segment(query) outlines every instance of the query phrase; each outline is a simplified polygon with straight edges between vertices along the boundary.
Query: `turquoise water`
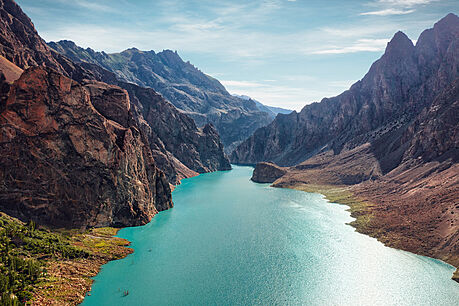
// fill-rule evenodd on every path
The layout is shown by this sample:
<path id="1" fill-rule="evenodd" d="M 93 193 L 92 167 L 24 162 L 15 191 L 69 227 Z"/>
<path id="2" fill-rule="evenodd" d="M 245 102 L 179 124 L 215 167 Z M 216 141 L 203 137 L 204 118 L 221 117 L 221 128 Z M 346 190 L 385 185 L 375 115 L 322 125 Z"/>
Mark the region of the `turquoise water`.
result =
<path id="1" fill-rule="evenodd" d="M 95 278 L 91 296 L 86 297 L 84 305 L 280 305 L 459 305 L 459 284 L 450 279 L 454 270 L 451 266 L 436 260 L 385 247 L 374 239 L 357 233 L 346 223 L 352 221 L 345 206 L 329 203 L 320 195 L 285 189 L 272 188 L 265 184 L 256 184 L 249 181 L 253 168 L 235 166 L 232 171 L 206 174 L 183 181 L 173 193 L 175 208 L 160 213 L 146 226 L 122 229 L 118 235 L 131 241 L 135 252 L 124 259 L 107 263 Z M 129 295 L 123 297 L 123 290 L 129 290 Z"/>

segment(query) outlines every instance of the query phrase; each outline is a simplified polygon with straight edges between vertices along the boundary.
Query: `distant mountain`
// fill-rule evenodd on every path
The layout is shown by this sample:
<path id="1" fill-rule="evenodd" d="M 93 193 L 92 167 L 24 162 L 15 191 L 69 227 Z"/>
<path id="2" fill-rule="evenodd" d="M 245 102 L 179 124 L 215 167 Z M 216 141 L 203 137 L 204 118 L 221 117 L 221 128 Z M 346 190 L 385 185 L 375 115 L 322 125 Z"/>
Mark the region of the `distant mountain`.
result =
<path id="1" fill-rule="evenodd" d="M 442 259 L 459 268 L 459 155 L 459 16 L 449 14 L 419 36 L 416 45 L 402 32 L 397 32 L 388 44 L 383 56 L 373 64 L 365 77 L 339 96 L 324 99 L 320 102 L 305 106 L 299 113 L 293 112 L 287 115 L 279 114 L 271 124 L 258 130 L 231 154 L 232 163 L 257 164 L 255 179 L 261 181 L 269 180 L 277 187 L 302 188 L 306 190 L 344 190 L 344 196 L 337 198 L 351 203 L 352 215 L 358 219 L 354 223 L 359 231 L 377 238 L 391 246 Z M 276 167 L 265 163 L 271 161 L 283 167 L 284 174 L 275 173 Z"/>
<path id="2" fill-rule="evenodd" d="M 38 34 L 30 20 L 13 0 L 0 0 L 0 111 L 0 206 L 0 210 L 22 219 L 58 227 L 128 226 L 146 224 L 159 211 L 172 208 L 171 189 L 170 184 L 177 184 L 180 179 L 215 170 L 226 170 L 231 168 L 218 134 L 210 123 L 199 129 L 191 118 L 178 110 L 152 89 L 120 81 L 113 73 L 91 63 L 76 63 L 48 47 Z"/>
<path id="3" fill-rule="evenodd" d="M 292 112 L 292 110 L 290 110 L 278 107 L 274 107 L 265 105 L 258 101 L 250 97 L 245 95 L 241 95 L 233 94 L 233 96 L 246 100 L 255 102 L 255 103 L 259 110 L 267 113 L 274 118 L 275 118 L 277 114 L 288 114 Z"/>
<path id="4" fill-rule="evenodd" d="M 226 151 L 230 152 L 238 144 L 247 138 L 258 128 L 268 124 L 273 120 L 270 115 L 261 111 L 254 102 L 231 96 L 217 80 L 205 74 L 188 62 L 184 62 L 176 52 L 167 50 L 157 53 L 153 51 L 143 51 L 133 48 L 124 51 L 120 53 L 108 54 L 104 52 L 96 52 L 90 48 L 84 49 L 69 41 L 49 42 L 48 44 L 51 48 L 76 62 L 83 62 L 95 64 L 114 73 L 122 81 L 136 84 L 140 86 L 152 88 L 182 111 L 193 118 L 198 126 L 203 126 L 207 123 L 212 123 L 220 135 Z"/>

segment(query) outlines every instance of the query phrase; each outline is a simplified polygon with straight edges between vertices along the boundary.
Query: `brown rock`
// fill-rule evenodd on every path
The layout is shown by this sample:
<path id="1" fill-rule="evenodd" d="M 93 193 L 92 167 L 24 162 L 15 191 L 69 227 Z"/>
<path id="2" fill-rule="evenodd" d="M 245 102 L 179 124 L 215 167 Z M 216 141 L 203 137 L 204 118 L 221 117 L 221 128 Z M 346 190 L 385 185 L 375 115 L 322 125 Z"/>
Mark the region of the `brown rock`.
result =
<path id="1" fill-rule="evenodd" d="M 147 137 L 156 162 L 165 173 L 172 184 L 178 184 L 181 179 L 212 171 L 231 169 L 231 165 L 223 150 L 223 146 L 217 133 L 211 125 L 207 125 L 203 128 L 199 129 L 191 118 L 179 111 L 151 88 L 143 88 L 133 84 L 119 82 L 118 84 L 128 91 L 134 111 L 134 115 L 144 133 Z"/>
<path id="2" fill-rule="evenodd" d="M 159 211 L 172 207 L 169 185 L 163 173 L 155 167 L 151 154 L 133 120 L 124 120 L 129 116 L 128 97 L 123 90 L 101 83 L 93 83 L 83 86 L 49 69 L 33 68 L 27 70 L 11 88 L 5 109 L 0 115 L 0 179 L 3 183 L 0 187 L 0 200 L 3 210 L 17 216 L 56 226 L 84 227 L 89 226 L 125 226 L 146 224 Z M 103 116 L 112 113 L 99 103 L 97 110 L 92 101 L 105 95 L 108 101 L 118 101 L 117 106 L 121 113 L 122 124 Z"/>
<path id="3" fill-rule="evenodd" d="M 257 164 L 253 172 L 253 174 L 251 180 L 258 183 L 272 183 L 287 173 L 287 170 L 272 163 L 264 162 L 262 162 Z"/>

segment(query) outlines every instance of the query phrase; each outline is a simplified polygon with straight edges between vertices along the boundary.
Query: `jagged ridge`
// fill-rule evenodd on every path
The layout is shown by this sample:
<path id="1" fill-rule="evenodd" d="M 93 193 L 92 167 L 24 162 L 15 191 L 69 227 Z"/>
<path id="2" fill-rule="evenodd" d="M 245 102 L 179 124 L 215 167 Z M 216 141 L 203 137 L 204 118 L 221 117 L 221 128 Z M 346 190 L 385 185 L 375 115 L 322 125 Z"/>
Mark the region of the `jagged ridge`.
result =
<path id="1" fill-rule="evenodd" d="M 248 137 L 258 128 L 272 122 L 272 116 L 267 113 L 260 111 L 254 101 L 243 99 L 230 95 L 222 85 L 215 79 L 203 73 L 188 62 L 184 62 L 176 52 L 167 50 L 157 53 L 153 51 L 141 51 L 135 48 L 128 49 L 120 53 L 108 54 L 104 52 L 96 52 L 90 48 L 84 49 L 69 41 L 49 42 L 50 47 L 77 62 L 93 63 L 113 72 L 123 81 L 130 82 L 145 87 L 150 87 L 157 91 L 178 108 L 193 118 L 198 126 L 203 126 L 209 122 L 213 124 L 221 136 L 226 151 L 230 153 L 235 146 Z"/>

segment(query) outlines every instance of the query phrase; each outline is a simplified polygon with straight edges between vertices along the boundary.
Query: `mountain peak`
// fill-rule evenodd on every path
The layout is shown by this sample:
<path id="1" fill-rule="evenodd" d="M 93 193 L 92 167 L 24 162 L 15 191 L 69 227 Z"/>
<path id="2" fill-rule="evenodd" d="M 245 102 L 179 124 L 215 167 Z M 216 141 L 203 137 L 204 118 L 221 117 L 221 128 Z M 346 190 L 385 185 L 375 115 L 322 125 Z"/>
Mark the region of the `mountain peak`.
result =
<path id="1" fill-rule="evenodd" d="M 132 48 L 129 48 L 121 52 L 122 53 L 130 53 L 137 52 L 141 51 L 139 49 L 135 47 L 130 47 Z"/>
<path id="2" fill-rule="evenodd" d="M 450 13 L 444 17 L 436 23 L 435 23 L 434 27 L 439 27 L 437 26 L 446 27 L 459 27 L 459 17 L 456 15 L 452 13 Z"/>
<path id="3" fill-rule="evenodd" d="M 69 40 L 61 40 L 56 43 L 58 44 L 62 44 L 60 45 L 68 46 L 74 48 L 72 47 L 76 47 L 76 45 L 73 41 Z M 57 44 L 54 42 L 49 42 L 52 43 Z"/>
<path id="4" fill-rule="evenodd" d="M 399 31 L 395 33 L 389 44 L 394 44 L 401 45 L 406 44 L 413 45 L 412 42 L 406 34 L 401 31 Z"/>
<path id="5" fill-rule="evenodd" d="M 387 45 L 386 49 L 385 54 L 405 55 L 411 52 L 414 48 L 413 42 L 409 39 L 407 35 L 401 31 L 398 31 L 393 37 Z"/>

